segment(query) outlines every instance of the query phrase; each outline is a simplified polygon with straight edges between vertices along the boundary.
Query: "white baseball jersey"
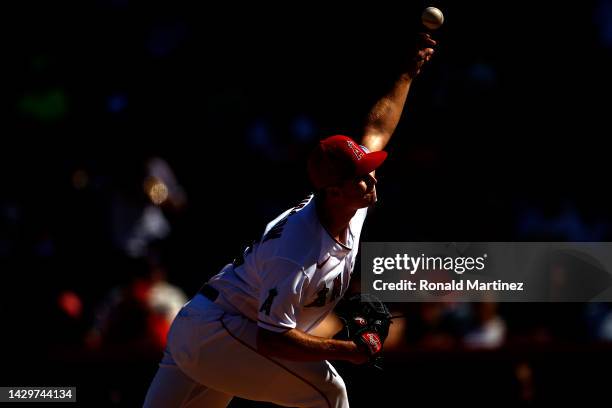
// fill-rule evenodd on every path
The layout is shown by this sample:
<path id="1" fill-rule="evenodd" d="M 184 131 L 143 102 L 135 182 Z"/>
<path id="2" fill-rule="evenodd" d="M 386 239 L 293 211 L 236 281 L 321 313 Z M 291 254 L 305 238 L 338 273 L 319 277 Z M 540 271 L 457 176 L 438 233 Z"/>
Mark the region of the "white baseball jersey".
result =
<path id="1" fill-rule="evenodd" d="M 218 290 L 223 298 L 247 318 L 258 322 L 259 326 L 268 330 L 279 332 L 294 328 L 307 332 L 315 328 L 334 307 L 347 290 L 355 262 L 361 232 L 368 208 L 359 209 L 351 220 L 342 244 L 334 239 L 320 223 L 316 210 L 316 201 L 313 194 L 293 208 L 286 211 L 268 224 L 261 239 L 246 250 L 242 259 L 227 265 L 208 282 Z"/>

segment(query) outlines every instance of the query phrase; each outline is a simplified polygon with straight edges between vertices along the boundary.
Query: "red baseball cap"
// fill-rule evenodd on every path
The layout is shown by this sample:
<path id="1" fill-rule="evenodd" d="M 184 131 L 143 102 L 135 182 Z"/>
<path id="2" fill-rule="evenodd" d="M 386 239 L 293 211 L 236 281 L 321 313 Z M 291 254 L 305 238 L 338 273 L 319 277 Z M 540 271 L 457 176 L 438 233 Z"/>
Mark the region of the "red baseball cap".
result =
<path id="1" fill-rule="evenodd" d="M 319 189 L 339 184 L 345 180 L 370 173 L 380 166 L 387 157 L 387 153 L 383 151 L 369 152 L 349 137 L 341 135 L 334 135 L 320 141 L 311 154 L 308 161 L 308 171 L 310 180 L 315 188 Z"/>

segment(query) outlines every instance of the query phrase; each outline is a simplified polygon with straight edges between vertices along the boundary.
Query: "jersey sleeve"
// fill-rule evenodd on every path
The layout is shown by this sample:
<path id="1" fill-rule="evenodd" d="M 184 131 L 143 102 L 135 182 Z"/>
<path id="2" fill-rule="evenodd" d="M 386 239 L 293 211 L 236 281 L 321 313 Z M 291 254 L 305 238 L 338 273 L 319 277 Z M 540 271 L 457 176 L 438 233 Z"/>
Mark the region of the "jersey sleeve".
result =
<path id="1" fill-rule="evenodd" d="M 272 260 L 266 263 L 263 269 L 262 274 L 261 288 L 259 296 L 258 325 L 263 328 L 272 331 L 279 332 L 283 332 L 296 327 L 297 323 L 297 313 L 303 300 L 303 291 L 308 279 L 301 266 L 292 261 L 280 258 Z"/>

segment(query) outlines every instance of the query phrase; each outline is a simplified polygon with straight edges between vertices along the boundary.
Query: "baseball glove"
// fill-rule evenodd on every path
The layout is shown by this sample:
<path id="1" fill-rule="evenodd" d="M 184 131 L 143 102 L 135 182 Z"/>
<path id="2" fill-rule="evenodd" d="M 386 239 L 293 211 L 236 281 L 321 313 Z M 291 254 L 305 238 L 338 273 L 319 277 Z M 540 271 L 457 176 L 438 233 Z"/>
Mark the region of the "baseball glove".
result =
<path id="1" fill-rule="evenodd" d="M 357 345 L 365 349 L 368 353 L 372 361 L 378 357 L 382 351 L 384 342 L 387 337 L 391 320 L 391 314 L 385 304 L 373 295 L 367 294 L 359 294 L 351 297 L 343 302 L 337 307 L 336 312 L 344 324 L 344 329 L 340 337 L 354 341 Z"/>

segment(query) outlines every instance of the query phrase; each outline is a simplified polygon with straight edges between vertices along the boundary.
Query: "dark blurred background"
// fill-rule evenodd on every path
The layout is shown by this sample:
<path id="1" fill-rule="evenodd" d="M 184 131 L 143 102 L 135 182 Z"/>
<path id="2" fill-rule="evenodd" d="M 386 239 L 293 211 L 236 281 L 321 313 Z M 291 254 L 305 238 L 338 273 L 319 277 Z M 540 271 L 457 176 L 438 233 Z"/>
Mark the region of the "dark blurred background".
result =
<path id="1" fill-rule="evenodd" d="M 154 372 L 175 311 L 270 221 L 309 192 L 304 163 L 316 140 L 336 132 L 358 137 L 367 109 L 385 91 L 410 47 L 424 6 L 435 5 L 445 11 L 446 23 L 433 37 L 440 42 L 434 59 L 413 85 L 402 120 L 388 149 L 390 158 L 379 172 L 379 203 L 370 216 L 362 236 L 364 241 L 611 241 L 608 143 L 612 60 L 612 0 L 559 3 L 460 1 L 415 2 L 254 4 L 99 0 L 86 3 L 26 2 L 3 13 L 2 128 L 0 210 L 0 257 L 3 366 L 0 385 L 78 386 L 77 397 L 83 404 L 139 406 Z M 489 304 L 393 305 L 410 316 L 395 329 L 385 371 L 379 374 L 341 365 L 354 407 L 376 402 L 380 407 L 444 402 L 532 406 L 574 399 L 583 403 L 607 393 L 601 369 L 612 363 L 612 308 L 607 304 Z M 375 399 L 364 385 L 371 380 L 378 385 Z M 232 406 L 252 406 L 237 399 Z"/>

